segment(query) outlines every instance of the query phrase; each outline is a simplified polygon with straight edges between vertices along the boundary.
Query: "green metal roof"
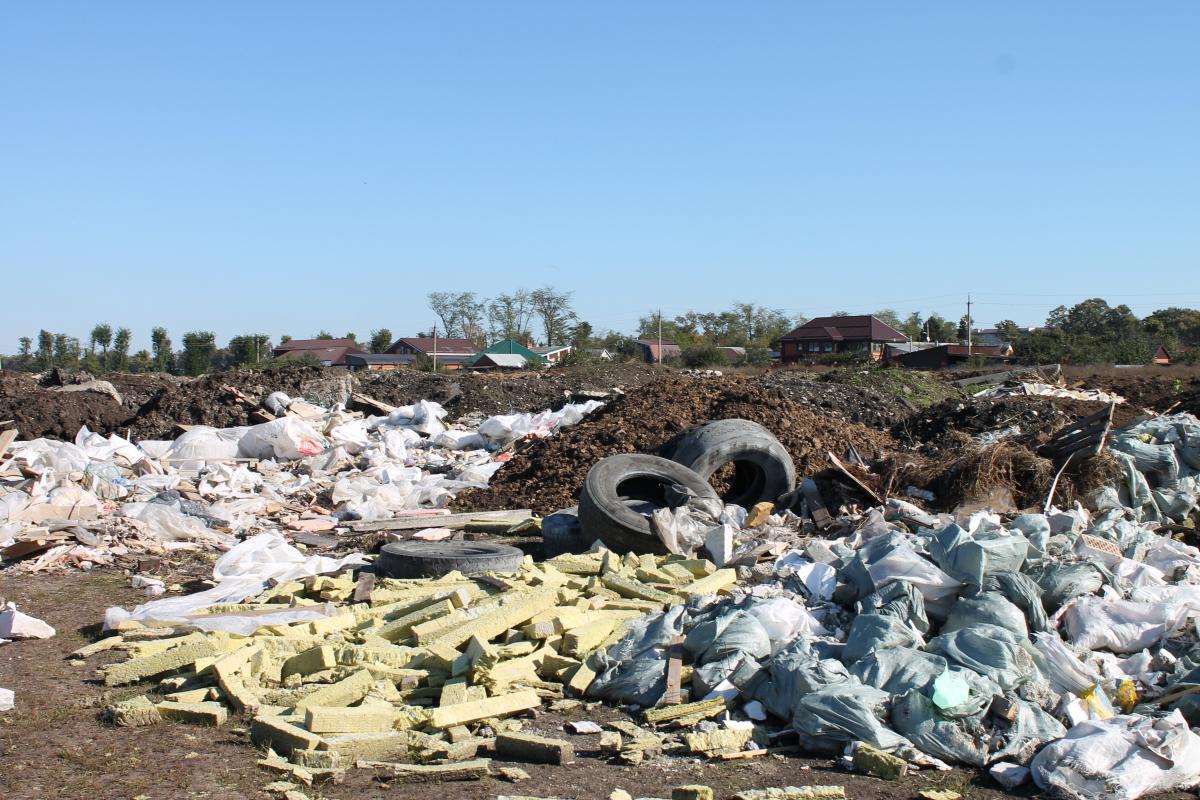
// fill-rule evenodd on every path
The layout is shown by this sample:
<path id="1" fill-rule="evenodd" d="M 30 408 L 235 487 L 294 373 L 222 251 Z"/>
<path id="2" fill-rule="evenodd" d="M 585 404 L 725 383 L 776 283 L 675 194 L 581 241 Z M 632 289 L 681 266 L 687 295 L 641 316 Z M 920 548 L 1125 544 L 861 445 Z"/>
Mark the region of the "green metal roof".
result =
<path id="1" fill-rule="evenodd" d="M 543 356 L 514 339 L 505 339 L 492 344 L 472 357 L 467 363 L 469 367 L 484 354 L 517 354 L 523 356 L 531 366 L 543 365 L 547 362 Z"/>

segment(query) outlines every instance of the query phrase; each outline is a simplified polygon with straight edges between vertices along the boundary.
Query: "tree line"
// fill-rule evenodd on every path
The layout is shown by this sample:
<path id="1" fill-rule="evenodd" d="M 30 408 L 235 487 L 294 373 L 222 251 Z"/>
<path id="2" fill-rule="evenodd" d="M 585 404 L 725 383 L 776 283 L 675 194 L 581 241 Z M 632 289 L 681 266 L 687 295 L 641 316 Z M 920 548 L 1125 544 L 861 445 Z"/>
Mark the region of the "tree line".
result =
<path id="1" fill-rule="evenodd" d="M 573 310 L 571 294 L 548 286 L 534 291 L 518 290 L 487 299 L 472 292 L 433 292 L 427 299 L 440 324 L 425 334 L 470 339 L 482 346 L 504 338 L 574 346 L 573 362 L 588 361 L 588 351 L 605 348 L 618 359 L 641 356 L 634 339 L 662 340 L 680 347 L 678 362 L 691 367 L 727 363 L 722 347 L 745 347 L 745 364 L 767 364 L 781 337 L 806 319 L 752 303 L 735 303 L 727 310 L 711 312 L 690 311 L 667 318 L 657 310 L 640 317 L 636 332 L 596 331 Z M 1043 326 L 1029 331 L 1007 318 L 993 325 L 1002 339 L 1012 344 L 1017 363 L 1148 364 L 1158 346 L 1165 347 L 1174 363 L 1200 363 L 1200 310 L 1169 306 L 1139 319 L 1127 305 L 1110 306 L 1103 298 L 1092 298 L 1072 306 L 1052 309 Z M 5 358 L 5 368 L 41 372 L 55 367 L 99 373 L 108 371 L 153 372 L 198 375 L 217 370 L 270 367 L 275 347 L 267 333 L 247 333 L 234 336 L 221 348 L 212 330 L 184 332 L 178 350 L 164 326 L 151 329 L 151 348 L 131 353 L 132 329 L 103 322 L 93 326 L 86 342 L 67 334 L 42 329 L 36 337 L 20 337 L 16 355 Z M 968 321 L 965 316 L 955 322 L 932 312 L 927 316 L 916 310 L 902 317 L 893 309 L 878 309 L 873 314 L 914 341 L 966 342 Z M 372 353 L 383 353 L 396 341 L 388 328 L 373 329 L 360 347 Z M 323 329 L 310 338 L 335 339 Z M 342 338 L 360 341 L 351 331 Z M 293 338 L 284 334 L 281 345 Z"/>
<path id="2" fill-rule="evenodd" d="M 17 354 L 5 359 L 4 368 L 27 371 L 43 371 L 55 368 L 86 371 L 96 375 L 104 372 L 163 373 L 194 376 L 216 371 L 240 368 L 263 368 L 272 365 L 275 346 L 267 333 L 249 333 L 233 336 L 223 348 L 218 345 L 213 331 L 190 331 L 183 334 L 178 351 L 174 349 L 172 340 L 166 328 L 154 327 L 151 332 L 151 348 L 130 353 L 132 333 L 128 327 L 115 328 L 105 321 L 93 327 L 86 344 L 76 337 L 43 329 L 35 337 L 19 337 Z M 391 331 L 385 328 L 371 330 L 368 340 L 359 346 L 373 353 L 384 353 L 394 341 Z M 323 330 L 311 336 L 315 339 L 335 339 L 332 334 Z M 313 359 L 299 358 L 296 363 L 318 363 Z M 351 332 L 342 337 L 358 341 L 356 333 Z M 292 340 L 290 335 L 280 337 L 280 344 Z"/>

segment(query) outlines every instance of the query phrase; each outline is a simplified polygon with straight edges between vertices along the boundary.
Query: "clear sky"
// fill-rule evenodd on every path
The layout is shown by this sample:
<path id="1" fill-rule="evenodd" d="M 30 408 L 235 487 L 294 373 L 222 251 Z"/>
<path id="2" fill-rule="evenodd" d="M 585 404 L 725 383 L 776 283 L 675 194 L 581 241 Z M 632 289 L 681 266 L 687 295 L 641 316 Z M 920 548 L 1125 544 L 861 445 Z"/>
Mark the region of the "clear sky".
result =
<path id="1" fill-rule="evenodd" d="M 85 337 L 96 320 L 133 328 L 135 349 L 148 346 L 151 326 L 166 325 L 177 344 L 186 329 L 212 329 L 222 343 L 239 332 L 307 335 L 384 327 L 405 336 L 430 326 L 429 290 L 496 292 L 548 284 L 573 291 L 578 312 L 598 329 L 630 330 L 647 311 L 715 310 L 745 300 L 803 313 L 934 310 L 957 320 L 969 291 L 978 301 L 976 320 L 1040 323 L 1050 307 L 1099 295 L 1143 314 L 1165 305 L 1200 305 L 1200 2 L 1180 2 L 664 2 L 61 2 L 0 2 L 0 352 L 43 327 Z"/>

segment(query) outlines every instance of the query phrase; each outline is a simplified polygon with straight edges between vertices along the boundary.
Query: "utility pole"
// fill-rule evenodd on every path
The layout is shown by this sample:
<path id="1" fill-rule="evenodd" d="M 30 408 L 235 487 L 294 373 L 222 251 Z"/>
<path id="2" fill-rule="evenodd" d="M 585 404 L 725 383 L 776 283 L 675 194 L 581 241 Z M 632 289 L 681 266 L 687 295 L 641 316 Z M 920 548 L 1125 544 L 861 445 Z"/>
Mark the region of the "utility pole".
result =
<path id="1" fill-rule="evenodd" d="M 436 373 L 437 367 L 437 328 L 435 323 L 432 329 L 433 342 L 432 357 L 432 371 Z"/>
<path id="2" fill-rule="evenodd" d="M 972 353 L 972 331 L 971 308 L 972 303 L 970 294 L 968 294 L 967 303 L 967 311 L 966 320 L 968 355 L 969 359 Z"/>
<path id="3" fill-rule="evenodd" d="M 657 314 L 658 318 L 657 322 L 658 324 L 658 341 L 657 362 L 661 364 L 662 360 L 662 313 L 660 307 Z"/>

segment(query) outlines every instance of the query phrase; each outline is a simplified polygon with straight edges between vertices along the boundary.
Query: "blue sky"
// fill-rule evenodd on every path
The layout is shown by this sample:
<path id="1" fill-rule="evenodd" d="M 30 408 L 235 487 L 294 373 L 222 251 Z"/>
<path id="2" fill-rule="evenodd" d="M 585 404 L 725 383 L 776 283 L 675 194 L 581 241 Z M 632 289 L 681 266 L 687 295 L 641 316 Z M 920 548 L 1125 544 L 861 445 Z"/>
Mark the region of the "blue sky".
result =
<path id="1" fill-rule="evenodd" d="M 1200 4 L 1193 2 L 478 2 L 12 2 L 0 4 L 0 260 L 5 286 L 0 352 L 43 327 L 84 337 L 96 320 L 133 328 L 135 348 L 147 346 L 152 325 L 166 325 L 177 343 L 186 330 L 304 335 L 385 327 L 402 336 L 430 326 L 429 290 L 496 292 L 548 284 L 573 291 L 578 312 L 596 328 L 630 329 L 652 307 L 670 314 L 753 301 L 809 315 L 889 307 L 959 316 L 971 291 L 980 322 L 1039 323 L 1051 307 L 1099 295 L 1143 313 L 1168 305 L 1200 306 Z"/>

